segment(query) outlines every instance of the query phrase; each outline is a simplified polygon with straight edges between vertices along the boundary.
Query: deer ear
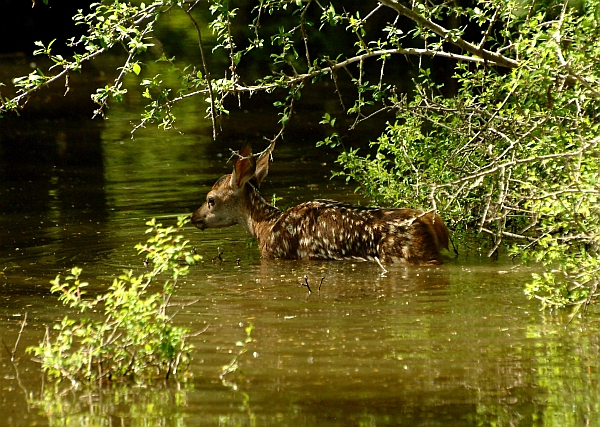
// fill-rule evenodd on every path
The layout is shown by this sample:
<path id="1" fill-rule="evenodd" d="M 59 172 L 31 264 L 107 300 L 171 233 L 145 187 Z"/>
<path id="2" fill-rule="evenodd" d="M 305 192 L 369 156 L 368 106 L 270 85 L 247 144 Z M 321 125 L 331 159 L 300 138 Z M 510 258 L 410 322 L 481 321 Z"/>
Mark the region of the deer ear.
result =
<path id="1" fill-rule="evenodd" d="M 252 151 L 250 146 L 246 144 L 235 163 L 230 182 L 231 187 L 235 189 L 240 189 L 254 176 L 256 167 Z"/>
<path id="2" fill-rule="evenodd" d="M 275 145 L 275 141 L 273 141 L 267 152 L 266 150 L 258 159 L 256 163 L 256 170 L 254 175 L 256 180 L 257 187 L 259 187 L 262 182 L 268 174 L 269 164 L 270 157 Z"/>
<path id="3" fill-rule="evenodd" d="M 256 168 L 254 176 L 255 177 L 257 186 L 260 187 L 260 185 L 268 173 L 270 154 L 270 152 L 266 152 L 261 156 L 258 159 L 256 163 Z"/>

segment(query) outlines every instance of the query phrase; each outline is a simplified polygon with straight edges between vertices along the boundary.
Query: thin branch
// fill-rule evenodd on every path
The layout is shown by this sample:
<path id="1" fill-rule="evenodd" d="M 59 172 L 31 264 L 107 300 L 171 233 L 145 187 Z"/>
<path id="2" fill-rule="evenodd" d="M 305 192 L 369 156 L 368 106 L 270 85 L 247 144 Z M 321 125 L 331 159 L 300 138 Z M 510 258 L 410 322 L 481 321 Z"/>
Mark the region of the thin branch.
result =
<path id="1" fill-rule="evenodd" d="M 76 67 L 72 64 L 67 64 L 69 65 L 65 65 L 62 71 L 45 81 L 41 84 L 36 86 L 29 89 L 20 89 L 21 93 L 17 96 L 11 99 L 10 101 L 16 104 L 20 104 L 23 99 L 28 97 L 35 92 L 45 86 L 49 85 L 54 82 L 60 79 L 67 74 L 72 69 Z M 79 62 L 82 62 L 90 60 L 106 51 L 103 47 L 97 51 L 81 58 Z M 3 102 L 1 107 L 0 112 L 7 111 L 4 107 L 5 107 L 5 103 Z"/>
<path id="2" fill-rule="evenodd" d="M 307 4 L 303 8 L 300 18 L 300 22 L 301 22 L 300 26 L 302 35 L 302 39 L 304 42 L 305 53 L 307 62 L 307 66 L 310 67 L 311 63 L 310 55 L 308 43 L 308 36 L 306 32 L 305 24 L 304 24 L 307 11 L 311 4 L 313 0 L 308 0 Z"/>
<path id="3" fill-rule="evenodd" d="M 487 41 L 493 27 L 496 22 L 498 14 L 500 9 L 498 8 L 497 8 L 494 13 L 486 30 L 483 35 L 481 40 L 478 46 L 479 49 L 483 48 L 483 47 Z"/>
<path id="4" fill-rule="evenodd" d="M 503 168 L 510 168 L 520 164 L 539 162 L 545 160 L 560 158 L 569 158 L 576 157 L 586 152 L 600 142 L 600 137 L 596 137 L 591 141 L 583 146 L 579 150 L 538 156 L 533 156 L 521 159 L 517 159 L 485 168 L 483 171 L 476 173 L 448 183 L 438 184 L 437 188 L 450 187 L 460 184 L 464 182 L 477 180 L 494 173 Z"/>
<path id="5" fill-rule="evenodd" d="M 474 142 L 488 127 L 492 123 L 494 119 L 502 110 L 513 94 L 517 89 L 521 74 L 521 70 L 519 70 L 518 75 L 513 86 L 505 97 L 501 104 L 495 109 L 492 115 L 472 138 L 465 144 L 453 153 L 451 158 L 455 157 Z"/>
<path id="6" fill-rule="evenodd" d="M 349 65 L 374 57 L 378 57 L 392 54 L 407 55 L 413 55 L 439 57 L 444 57 L 464 61 L 474 62 L 481 64 L 486 63 L 483 59 L 475 57 L 456 54 L 451 52 L 437 51 L 432 51 L 427 49 L 413 48 L 398 48 L 396 49 L 387 49 L 377 50 L 362 54 L 337 63 L 330 60 L 331 65 L 327 67 L 316 70 L 310 73 L 300 74 L 294 77 L 285 80 L 286 85 L 296 84 L 301 82 L 345 68 Z M 261 85 L 247 86 L 234 82 L 231 86 L 230 92 L 234 93 L 241 92 L 248 92 L 252 94 L 259 91 L 267 91 L 279 87 L 283 87 L 284 83 L 278 82 Z M 208 93 L 206 89 L 191 92 L 173 99 L 171 103 L 179 101 L 185 98 L 203 93 Z M 488 61 L 487 65 L 498 65 Z"/>
<path id="7" fill-rule="evenodd" d="M 441 51 L 432 51 L 427 49 L 413 48 L 399 48 L 395 49 L 387 49 L 377 50 L 362 54 L 337 63 L 329 60 L 330 66 L 319 69 L 309 73 L 295 75 L 294 77 L 282 76 L 284 80 L 272 83 L 248 86 L 241 84 L 236 81 L 232 82 L 224 92 L 233 94 L 248 93 L 252 96 L 256 92 L 264 92 L 283 87 L 301 83 L 319 76 L 331 74 L 335 82 L 335 71 L 342 69 L 347 69 L 348 66 L 354 63 L 363 61 L 370 58 L 394 54 L 403 55 L 412 55 L 450 58 L 455 60 L 472 62 L 480 64 L 486 64 L 484 59 Z M 212 91 L 212 86 L 210 83 L 207 88 L 186 93 L 165 102 L 164 106 L 168 108 L 185 99 L 202 94 L 209 94 L 212 104 L 213 100 Z M 144 126 L 147 120 L 145 118 L 141 123 L 136 126 L 132 132 Z M 488 60 L 487 65 L 498 65 Z M 213 106 L 210 111 L 215 111 Z"/>
<path id="8" fill-rule="evenodd" d="M 522 240 L 526 240 L 532 242 L 538 241 L 539 239 L 520 234 L 513 233 L 505 231 L 503 231 L 500 233 L 504 236 L 508 237 Z M 481 231 L 496 237 L 497 233 L 493 231 L 486 228 L 481 228 Z"/>
<path id="9" fill-rule="evenodd" d="M 466 41 L 460 37 L 451 34 L 451 31 L 433 22 L 419 14 L 413 10 L 399 3 L 395 0 L 380 0 L 380 3 L 395 10 L 400 14 L 410 19 L 433 32 L 441 37 L 445 40 L 471 54 L 480 58 L 484 61 L 490 62 L 508 68 L 515 68 L 519 66 L 519 62 L 498 53 L 490 51 L 481 47 L 475 45 Z"/>
<path id="10" fill-rule="evenodd" d="M 21 324 L 21 327 L 16 341 L 11 355 L 11 361 L 14 361 L 14 358 L 17 351 L 18 345 L 22 336 L 23 331 L 27 323 L 27 317 L 28 313 L 26 311 L 24 317 L 24 318 Z"/>
<path id="11" fill-rule="evenodd" d="M 213 134 L 213 139 L 216 139 L 216 131 L 217 133 L 214 96 L 212 88 L 210 73 L 205 55 L 201 31 L 197 22 L 192 16 L 191 11 L 194 7 L 200 0 L 197 0 L 193 5 L 188 8 L 184 8 L 184 10 L 192 22 L 196 30 L 197 35 L 198 39 L 198 46 L 200 51 L 203 68 L 208 90 L 210 101 L 210 115 L 212 124 Z"/>

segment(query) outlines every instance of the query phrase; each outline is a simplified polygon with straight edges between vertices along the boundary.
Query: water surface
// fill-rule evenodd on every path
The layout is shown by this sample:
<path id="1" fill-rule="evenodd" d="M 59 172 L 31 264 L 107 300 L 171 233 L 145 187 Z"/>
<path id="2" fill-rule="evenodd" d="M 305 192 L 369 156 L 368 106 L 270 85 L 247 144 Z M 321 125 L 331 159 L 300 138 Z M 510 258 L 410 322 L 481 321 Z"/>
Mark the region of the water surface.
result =
<path id="1" fill-rule="evenodd" d="M 150 425 L 183 426 L 212 425 L 360 426 L 599 425 L 598 324 L 596 313 L 567 325 L 568 313 L 540 312 L 538 302 L 526 300 L 522 290 L 532 271 L 505 258 L 495 262 L 480 256 L 475 248 L 439 267 L 391 267 L 386 275 L 374 263 L 263 261 L 241 227 L 201 231 L 189 227 L 183 232 L 204 258 L 179 285 L 175 299 L 182 307 L 175 321 L 201 333 L 193 338 L 192 379 L 141 387 L 129 384 L 61 393 L 43 380 L 38 366 L 23 349 L 40 341 L 48 327 L 68 313 L 49 292 L 49 281 L 77 264 L 95 291 L 102 291 L 122 269 L 143 270 L 143 261 L 132 246 L 145 240 L 146 221 L 155 216 L 166 225 L 197 207 L 216 178 L 231 169 L 229 148 L 239 148 L 247 137 L 259 146 L 263 141 L 255 136 L 260 118 L 247 111 L 233 114 L 227 127 L 235 130 L 230 138 L 213 143 L 203 117 L 205 106 L 188 103 L 179 114 L 184 133 L 144 130 L 132 142 L 129 132 L 138 112 L 135 105 L 115 105 L 108 120 L 89 122 L 89 116 L 26 117 L 27 123 L 12 119 L 3 130 L 0 168 L 0 321 L 4 349 L 0 351 L 0 407 L 4 416 L 1 425 Z M 292 132 L 277 148 L 270 174 L 263 186 L 265 195 L 283 197 L 279 205 L 287 206 L 319 197 L 364 203 L 345 182 L 328 180 L 334 157 L 314 148 L 314 127 L 305 132 Z M 251 324 L 255 327 L 238 371 L 220 380 L 222 370 L 241 349 L 235 344 L 246 337 L 245 328 Z M 27 322 L 12 363 L 10 357 L 26 314 Z M 220 247 L 225 261 L 213 260 Z M 302 126 L 315 121 L 308 112 Z M 305 275 L 314 293 L 302 285 Z"/>

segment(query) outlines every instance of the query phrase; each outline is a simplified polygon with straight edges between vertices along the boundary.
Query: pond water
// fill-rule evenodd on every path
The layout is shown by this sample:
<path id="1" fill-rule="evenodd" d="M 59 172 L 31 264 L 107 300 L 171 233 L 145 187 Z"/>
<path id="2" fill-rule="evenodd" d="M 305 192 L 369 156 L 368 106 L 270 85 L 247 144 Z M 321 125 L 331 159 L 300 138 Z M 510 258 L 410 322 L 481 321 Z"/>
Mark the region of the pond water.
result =
<path id="1" fill-rule="evenodd" d="M 532 271 L 507 260 L 493 261 L 479 256 L 476 250 L 435 267 L 390 267 L 385 277 L 374 263 L 262 261 L 255 246 L 248 248 L 249 238 L 240 227 L 202 232 L 190 227 L 183 232 L 204 258 L 179 285 L 175 299 L 183 306 L 175 322 L 201 333 L 193 338 L 192 378 L 185 382 L 170 381 L 147 387 L 116 385 L 96 390 L 58 391 L 43 379 L 39 367 L 23 349 L 39 342 L 47 329 L 67 312 L 49 292 L 51 279 L 77 265 L 94 288 L 101 291 L 124 269 L 143 270 L 143 262 L 132 247 L 145 239 L 145 222 L 155 216 L 166 226 L 197 207 L 215 179 L 230 170 L 229 148 L 240 148 L 243 139 L 258 141 L 257 134 L 273 135 L 275 127 L 260 117 L 260 110 L 236 113 L 223 125 L 228 133 L 219 143 L 211 142 L 209 124 L 202 120 L 205 106 L 189 102 L 179 112 L 182 133 L 145 129 L 133 142 L 128 134 L 140 108 L 133 102 L 111 106 L 109 121 L 89 121 L 87 117 L 46 112 L 4 121 L 0 142 L 0 334 L 4 348 L 0 350 L 0 425 L 119 426 L 123 425 L 322 426 L 537 426 L 600 425 L 599 321 L 596 313 L 568 324 L 568 313 L 540 312 L 538 303 L 526 299 L 522 290 Z M 328 180 L 334 157 L 314 147 L 316 116 L 306 113 L 276 150 L 275 159 L 263 188 L 266 195 L 277 194 L 283 207 L 318 197 L 359 202 L 351 184 Z M 238 371 L 221 381 L 222 368 L 234 358 L 250 324 L 254 326 L 248 351 L 240 357 Z M 306 275 L 314 291 L 310 296 L 302 283 Z M 220 247 L 225 261 L 212 261 Z M 9 357 L 18 340 L 14 361 Z"/>

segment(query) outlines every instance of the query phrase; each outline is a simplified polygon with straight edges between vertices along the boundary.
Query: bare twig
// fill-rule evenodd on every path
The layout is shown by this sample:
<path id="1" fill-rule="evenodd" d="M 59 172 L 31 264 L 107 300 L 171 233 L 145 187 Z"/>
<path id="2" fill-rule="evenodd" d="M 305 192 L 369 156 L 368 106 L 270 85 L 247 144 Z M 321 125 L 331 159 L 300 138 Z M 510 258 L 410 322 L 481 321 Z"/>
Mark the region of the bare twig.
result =
<path id="1" fill-rule="evenodd" d="M 211 262 L 213 262 L 217 259 L 219 259 L 221 263 L 222 262 L 224 261 L 222 256 L 223 254 L 223 252 L 221 248 L 219 246 L 217 249 L 217 255 L 211 259 Z"/>
<path id="2" fill-rule="evenodd" d="M 14 358 L 17 351 L 18 345 L 22 336 L 23 330 L 27 323 L 27 318 L 28 314 L 29 313 L 25 312 L 24 318 L 21 324 L 21 327 L 11 355 L 11 361 L 14 361 Z"/>
<path id="3" fill-rule="evenodd" d="M 308 278 L 306 274 L 304 277 L 304 283 L 301 283 L 301 285 L 307 287 L 309 295 L 310 294 L 312 294 L 312 291 L 310 287 L 308 282 Z"/>
<path id="4" fill-rule="evenodd" d="M 527 157 L 527 158 L 516 159 L 499 164 L 491 165 L 486 166 L 480 171 L 448 183 L 438 184 L 437 188 L 450 187 L 458 185 L 464 182 L 471 182 L 492 174 L 497 172 L 502 168 L 510 168 L 522 164 L 540 162 L 546 160 L 561 158 L 570 158 L 579 156 L 600 143 L 600 137 L 596 137 L 577 150 L 573 151 L 557 153 L 545 155 Z"/>
<path id="5" fill-rule="evenodd" d="M 188 8 L 183 8 L 195 27 L 198 39 L 198 46 L 200 51 L 204 74 L 206 80 L 209 97 L 210 101 L 210 115 L 212 124 L 213 132 L 213 139 L 216 139 L 217 133 L 215 104 L 214 97 L 211 80 L 210 71 L 208 67 L 207 62 L 205 55 L 201 31 L 197 22 L 192 15 L 191 11 L 196 5 L 200 0 L 196 0 L 196 2 Z"/>
<path id="6" fill-rule="evenodd" d="M 22 322 L 21 323 L 21 327 L 12 351 L 9 349 L 3 338 L 0 337 L 1 340 L 6 351 L 10 357 L 11 362 L 14 362 L 15 356 L 18 349 L 18 347 L 25 325 L 26 327 L 27 321 L 27 317 L 28 313 L 26 311 Z"/>

